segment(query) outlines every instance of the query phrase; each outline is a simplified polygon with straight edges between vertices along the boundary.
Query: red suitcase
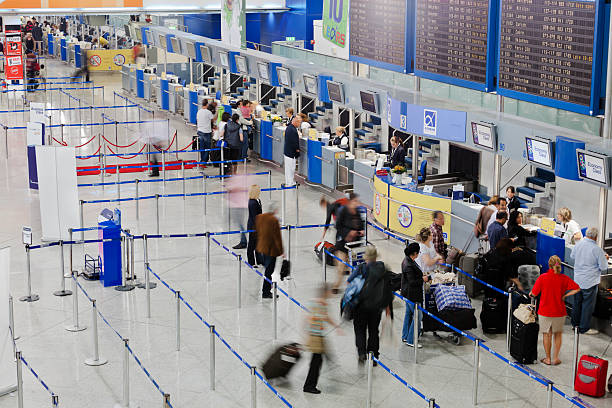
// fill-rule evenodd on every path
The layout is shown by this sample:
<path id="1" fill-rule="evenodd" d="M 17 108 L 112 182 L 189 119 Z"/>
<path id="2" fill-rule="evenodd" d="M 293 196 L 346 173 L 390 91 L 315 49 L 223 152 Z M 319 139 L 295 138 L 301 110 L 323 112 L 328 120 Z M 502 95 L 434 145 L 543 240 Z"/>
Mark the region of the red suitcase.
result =
<path id="1" fill-rule="evenodd" d="M 574 389 L 579 393 L 594 397 L 603 397 L 606 392 L 608 361 L 591 355 L 583 355 L 579 360 L 575 378 Z"/>

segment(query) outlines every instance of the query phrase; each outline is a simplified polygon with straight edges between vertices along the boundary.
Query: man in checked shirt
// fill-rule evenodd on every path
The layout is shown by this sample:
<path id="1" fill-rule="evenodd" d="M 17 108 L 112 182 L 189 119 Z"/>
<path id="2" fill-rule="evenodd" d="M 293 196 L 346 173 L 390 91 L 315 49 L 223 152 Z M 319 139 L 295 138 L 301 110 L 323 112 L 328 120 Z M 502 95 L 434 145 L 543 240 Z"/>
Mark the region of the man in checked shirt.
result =
<path id="1" fill-rule="evenodd" d="M 443 259 L 446 259 L 446 245 L 444 239 L 442 227 L 445 222 L 444 215 L 442 211 L 433 211 L 433 222 L 430 229 L 432 235 L 432 239 L 434 247 L 437 253 L 442 256 Z"/>

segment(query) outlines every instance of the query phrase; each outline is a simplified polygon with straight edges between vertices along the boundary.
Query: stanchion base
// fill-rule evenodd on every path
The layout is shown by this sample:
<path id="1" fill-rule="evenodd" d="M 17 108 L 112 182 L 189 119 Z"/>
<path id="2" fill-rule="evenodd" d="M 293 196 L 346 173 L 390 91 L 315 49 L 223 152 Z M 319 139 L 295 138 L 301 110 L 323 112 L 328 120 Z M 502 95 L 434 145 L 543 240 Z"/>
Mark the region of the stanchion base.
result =
<path id="1" fill-rule="evenodd" d="M 71 325 L 69 326 L 65 326 L 65 330 L 72 332 L 78 332 L 86 330 L 88 328 L 85 326 L 77 326 Z"/>
<path id="2" fill-rule="evenodd" d="M 134 285 L 122 285 L 121 286 L 117 286 L 114 288 L 116 291 L 127 292 L 125 291 L 130 291 L 136 288 L 135 287 Z"/>
<path id="3" fill-rule="evenodd" d="M 149 289 L 153 289 L 157 287 L 157 284 L 153 282 L 150 282 L 149 285 Z M 139 288 L 144 289 L 148 288 L 146 286 L 146 283 L 141 283 L 136 286 Z"/>
<path id="4" fill-rule="evenodd" d="M 72 278 L 72 275 L 70 274 L 64 274 L 64 278 L 68 279 Z M 75 272 L 77 272 L 76 270 Z"/>
<path id="5" fill-rule="evenodd" d="M 56 296 L 60 297 L 72 295 L 72 291 L 68 290 L 61 290 L 53 293 L 54 296 Z"/>
<path id="6" fill-rule="evenodd" d="M 97 360 L 92 359 L 94 358 L 88 358 L 90 359 L 86 359 L 84 363 L 89 366 L 100 366 L 106 364 L 108 361 L 105 359 L 100 358 Z"/>
<path id="7" fill-rule="evenodd" d="M 24 296 L 19 299 L 20 301 L 25 302 L 34 302 L 39 300 L 40 299 L 39 295 L 35 294 L 33 294 L 29 296 Z"/>

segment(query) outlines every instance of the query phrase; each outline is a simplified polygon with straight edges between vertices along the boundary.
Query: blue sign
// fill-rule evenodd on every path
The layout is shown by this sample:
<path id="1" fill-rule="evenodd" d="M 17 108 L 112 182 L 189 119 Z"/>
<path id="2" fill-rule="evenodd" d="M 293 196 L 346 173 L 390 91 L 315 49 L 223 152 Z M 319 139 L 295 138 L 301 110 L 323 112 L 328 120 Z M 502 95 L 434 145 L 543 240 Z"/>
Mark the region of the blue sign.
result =
<path id="1" fill-rule="evenodd" d="M 423 131 L 425 135 L 432 136 L 436 137 L 437 133 L 437 111 L 428 109 L 424 109 L 423 114 Z"/>

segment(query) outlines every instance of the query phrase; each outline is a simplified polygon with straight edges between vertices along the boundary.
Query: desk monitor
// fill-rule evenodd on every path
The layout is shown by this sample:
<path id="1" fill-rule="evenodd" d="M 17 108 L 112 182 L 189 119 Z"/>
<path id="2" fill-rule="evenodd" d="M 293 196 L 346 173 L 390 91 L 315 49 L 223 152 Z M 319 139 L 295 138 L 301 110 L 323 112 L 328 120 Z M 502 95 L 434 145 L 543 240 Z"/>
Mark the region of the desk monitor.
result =
<path id="1" fill-rule="evenodd" d="M 149 30 L 144 31 L 146 32 L 147 45 L 154 46 L 155 42 L 154 41 L 153 33 Z"/>
<path id="2" fill-rule="evenodd" d="M 219 53 L 219 57 L 221 66 L 225 68 L 229 68 L 229 60 L 228 53 L 224 51 L 220 51 Z"/>
<path id="3" fill-rule="evenodd" d="M 167 50 L 167 47 L 166 36 L 162 34 L 159 34 L 159 47 L 165 50 Z"/>
<path id="4" fill-rule="evenodd" d="M 535 137 L 525 137 L 527 156 L 528 161 L 537 166 L 547 168 L 553 170 L 553 142 L 549 140 Z"/>
<path id="5" fill-rule="evenodd" d="M 482 122 L 471 122 L 471 126 L 473 139 L 473 143 L 477 146 L 490 150 L 495 151 L 497 146 L 496 139 L 496 127 L 494 124 Z"/>
<path id="6" fill-rule="evenodd" d="M 257 61 L 257 66 L 259 79 L 268 82 L 270 81 L 269 68 L 269 63 L 260 61 L 258 63 Z"/>
<path id="7" fill-rule="evenodd" d="M 609 164 L 610 156 L 603 155 L 580 149 L 576 150 L 579 177 L 583 180 L 603 187 L 609 187 L 610 183 Z"/>
<path id="8" fill-rule="evenodd" d="M 235 60 L 237 71 L 242 74 L 249 75 L 247 61 L 246 57 L 239 55 L 235 55 Z"/>
<path id="9" fill-rule="evenodd" d="M 303 74 L 304 86 L 306 93 L 308 93 L 315 96 L 318 94 L 317 77 L 309 74 Z"/>
<path id="10" fill-rule="evenodd" d="M 291 88 L 292 87 L 291 78 L 291 71 L 287 68 L 281 67 L 277 67 L 277 72 L 278 80 L 280 85 L 287 88 Z"/>
<path id="11" fill-rule="evenodd" d="M 175 37 L 171 37 L 170 39 L 173 53 L 181 54 L 184 52 L 182 52 L 179 40 Z"/>
<path id="12" fill-rule="evenodd" d="M 204 45 L 200 45 L 200 49 L 201 55 L 203 61 L 208 64 L 212 64 L 212 62 L 211 51 L 209 47 Z"/>
<path id="13" fill-rule="evenodd" d="M 186 48 L 186 52 L 189 58 L 193 60 L 197 59 L 196 58 L 196 53 L 195 44 L 191 42 L 186 42 L 188 41 L 184 42 Z"/>
<path id="14" fill-rule="evenodd" d="M 327 80 L 328 97 L 332 102 L 336 102 L 340 104 L 344 104 L 345 98 L 344 93 L 343 84 L 335 81 Z"/>
<path id="15" fill-rule="evenodd" d="M 360 91 L 360 96 L 362 109 L 367 112 L 375 114 L 379 114 L 379 108 L 378 95 L 376 92 L 366 91 Z"/>

